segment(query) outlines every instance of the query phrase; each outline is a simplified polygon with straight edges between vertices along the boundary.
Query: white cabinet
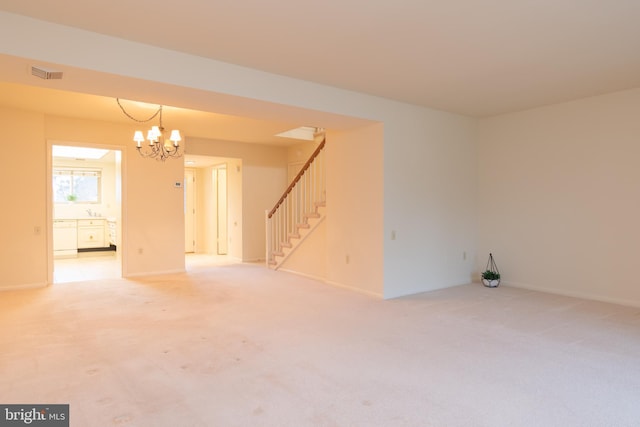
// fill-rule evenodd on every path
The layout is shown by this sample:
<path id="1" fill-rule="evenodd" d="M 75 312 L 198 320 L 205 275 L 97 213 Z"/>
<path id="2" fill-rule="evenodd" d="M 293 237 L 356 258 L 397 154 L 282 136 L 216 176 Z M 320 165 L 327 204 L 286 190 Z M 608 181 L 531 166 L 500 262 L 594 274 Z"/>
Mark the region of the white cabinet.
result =
<path id="1" fill-rule="evenodd" d="M 104 248 L 109 246 L 108 232 L 106 227 L 107 221 L 103 218 L 98 218 L 94 219 L 58 219 L 54 220 L 53 233 L 54 256 L 75 256 L 79 249 Z"/>
<path id="2" fill-rule="evenodd" d="M 53 229 L 53 239 L 54 255 L 58 257 L 63 256 L 75 255 L 77 252 L 77 220 L 54 220 Z"/>
<path id="3" fill-rule="evenodd" d="M 77 244 L 79 249 L 90 248 L 101 248 L 107 246 L 105 243 L 105 219 L 83 219 L 77 221 Z"/>
<path id="4" fill-rule="evenodd" d="M 116 235 L 117 231 L 116 226 L 116 221 L 114 220 L 109 219 L 107 220 L 108 238 L 108 244 L 111 245 L 116 246 Z"/>

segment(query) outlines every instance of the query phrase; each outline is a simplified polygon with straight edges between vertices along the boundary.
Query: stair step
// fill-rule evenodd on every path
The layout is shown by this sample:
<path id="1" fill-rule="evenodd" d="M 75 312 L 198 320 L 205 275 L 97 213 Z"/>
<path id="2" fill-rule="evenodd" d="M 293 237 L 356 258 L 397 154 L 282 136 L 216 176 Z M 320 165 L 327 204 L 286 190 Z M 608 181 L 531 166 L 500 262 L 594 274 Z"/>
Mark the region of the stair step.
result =
<path id="1" fill-rule="evenodd" d="M 302 215 L 302 222 L 295 225 L 295 231 L 287 234 L 286 241 L 280 242 L 278 250 L 272 253 L 272 259 L 267 263 L 269 267 L 277 270 L 282 263 L 284 262 L 300 243 L 309 234 L 310 230 L 315 228 L 318 224 L 325 216 L 326 201 L 313 202 L 314 210 Z M 294 239 L 300 240 L 295 242 Z"/>

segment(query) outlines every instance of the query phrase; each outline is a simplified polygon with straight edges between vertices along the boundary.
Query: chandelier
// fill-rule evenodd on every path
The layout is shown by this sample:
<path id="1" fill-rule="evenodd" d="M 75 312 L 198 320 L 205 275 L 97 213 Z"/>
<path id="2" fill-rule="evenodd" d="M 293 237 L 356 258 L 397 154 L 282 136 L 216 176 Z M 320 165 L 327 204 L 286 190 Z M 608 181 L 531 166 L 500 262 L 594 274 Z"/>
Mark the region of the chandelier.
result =
<path id="1" fill-rule="evenodd" d="M 182 156 L 180 149 L 180 142 L 182 139 L 179 130 L 172 130 L 168 138 L 165 135 L 162 119 L 162 105 L 160 105 L 153 115 L 147 119 L 141 120 L 135 118 L 126 111 L 122 105 L 119 98 L 117 98 L 118 105 L 124 114 L 129 118 L 139 123 L 145 123 L 150 121 L 159 116 L 159 124 L 151 127 L 147 132 L 146 141 L 142 130 L 135 131 L 133 140 L 136 142 L 136 147 L 139 154 L 143 157 L 153 158 L 163 161 L 170 157 L 174 158 L 178 158 Z"/>

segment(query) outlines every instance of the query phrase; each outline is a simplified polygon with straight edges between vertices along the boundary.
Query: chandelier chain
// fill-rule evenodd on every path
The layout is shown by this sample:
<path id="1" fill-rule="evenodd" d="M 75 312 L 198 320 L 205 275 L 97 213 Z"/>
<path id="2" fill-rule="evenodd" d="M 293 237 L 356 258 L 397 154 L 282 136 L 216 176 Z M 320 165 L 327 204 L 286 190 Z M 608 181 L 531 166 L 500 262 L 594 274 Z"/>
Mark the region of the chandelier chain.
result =
<path id="1" fill-rule="evenodd" d="M 147 119 L 143 120 L 137 119 L 131 115 L 125 110 L 120 101 L 119 98 L 116 98 L 118 106 L 119 106 L 122 111 L 126 116 L 134 121 L 141 123 L 145 123 L 150 121 L 154 119 L 159 113 L 160 115 L 160 121 L 161 123 L 161 119 L 162 105 L 160 105 L 157 111 L 151 116 Z"/>

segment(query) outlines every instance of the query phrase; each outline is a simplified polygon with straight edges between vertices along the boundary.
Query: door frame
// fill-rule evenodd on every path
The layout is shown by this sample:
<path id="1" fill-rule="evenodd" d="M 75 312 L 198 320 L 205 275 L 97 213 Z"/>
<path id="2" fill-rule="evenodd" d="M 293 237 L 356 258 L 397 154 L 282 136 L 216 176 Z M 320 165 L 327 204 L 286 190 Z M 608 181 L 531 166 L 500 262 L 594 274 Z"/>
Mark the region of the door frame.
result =
<path id="1" fill-rule="evenodd" d="M 215 246 L 217 255 L 228 255 L 228 215 L 229 211 L 228 206 L 228 163 L 225 163 L 214 165 L 212 169 L 212 180 L 215 172 L 215 187 L 214 191 L 215 195 L 216 215 L 216 222 L 215 226 L 216 230 L 216 239 Z M 220 192 L 221 187 L 220 182 L 220 171 L 224 170 L 224 220 L 224 224 L 221 228 L 221 214 L 220 202 L 222 199 Z M 223 247 L 223 253 L 221 253 L 221 241 L 224 240 Z M 221 229 L 224 229 L 224 233 L 221 237 Z"/>
<path id="2" fill-rule="evenodd" d="M 54 284 L 54 261 L 53 238 L 53 223 L 54 219 L 53 210 L 54 205 L 53 200 L 53 164 L 52 147 L 56 145 L 105 149 L 113 151 L 118 151 L 121 153 L 120 178 L 120 209 L 117 217 L 118 221 L 116 241 L 121 265 L 121 277 L 126 277 L 126 258 L 126 229 L 126 216 L 125 218 L 127 195 L 127 175 L 126 177 L 127 150 L 126 146 L 84 142 L 47 139 L 47 171 L 46 176 L 47 216 L 47 285 L 50 286 Z"/>
<path id="3" fill-rule="evenodd" d="M 197 226 L 197 191 L 198 191 L 196 179 L 197 169 L 185 167 L 184 172 L 185 189 L 184 194 L 184 204 L 185 226 L 185 253 L 197 253 L 196 237 L 198 227 Z M 191 251 L 187 251 L 186 244 L 187 231 L 186 228 L 190 224 L 192 241 Z M 189 205 L 188 201 L 191 196 L 192 212 L 188 214 L 187 209 Z M 190 215 L 190 222 L 187 219 Z M 192 180 L 189 182 L 189 177 Z"/>

